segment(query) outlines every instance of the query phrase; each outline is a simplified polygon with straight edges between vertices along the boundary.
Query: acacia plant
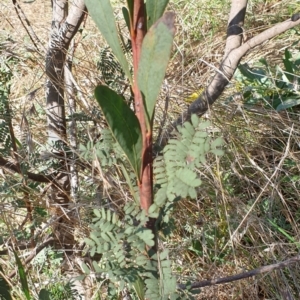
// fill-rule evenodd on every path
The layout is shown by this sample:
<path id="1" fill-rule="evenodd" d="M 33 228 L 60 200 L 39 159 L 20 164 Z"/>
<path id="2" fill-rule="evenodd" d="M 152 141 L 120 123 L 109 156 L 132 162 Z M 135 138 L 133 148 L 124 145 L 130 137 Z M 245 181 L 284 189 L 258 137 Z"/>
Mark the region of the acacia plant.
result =
<path id="1" fill-rule="evenodd" d="M 71 9 L 67 15 L 69 0 L 52 0 L 53 22 L 48 48 L 43 52 L 44 47 L 27 22 L 26 29 L 37 51 L 46 61 L 46 93 L 49 147 L 40 152 L 42 163 L 50 157 L 55 161 L 46 170 L 35 168 L 20 154 L 24 148 L 15 136 L 12 124 L 13 115 L 9 103 L 11 71 L 7 64 L 1 65 L 0 124 L 1 147 L 0 165 L 4 170 L 16 175 L 13 181 L 18 183 L 18 193 L 22 193 L 28 214 L 22 224 L 32 220 L 32 203 L 28 191 L 40 184 L 47 184 L 42 194 L 47 194 L 56 210 L 54 216 L 47 225 L 54 225 L 50 237 L 37 247 L 35 243 L 40 233 L 31 232 L 30 243 L 21 244 L 16 240 L 14 246 L 19 249 L 35 248 L 26 261 L 26 266 L 44 247 L 57 243 L 65 249 L 74 248 L 73 228 L 76 221 L 72 212 L 72 200 L 76 201 L 77 180 L 76 175 L 77 152 L 76 135 L 71 129 L 68 143 L 65 98 L 70 96 L 68 78 L 72 65 L 69 59 L 71 41 L 84 18 L 87 5 L 89 11 L 120 64 L 129 81 L 134 98 L 133 110 L 118 92 L 107 86 L 97 86 L 95 95 L 112 133 L 102 131 L 109 141 L 111 133 L 128 160 L 120 167 L 136 202 L 127 202 L 121 212 L 103 208 L 95 211 L 90 238 L 84 239 L 94 260 L 91 266 L 82 265 L 86 272 L 95 271 L 99 277 L 109 278 L 108 290 L 110 294 L 129 289 L 137 294 L 138 298 L 159 299 L 188 297 L 185 290 L 237 280 L 272 270 L 299 261 L 299 256 L 282 263 L 261 268 L 228 278 L 189 284 L 179 284 L 172 272 L 168 250 L 158 246 L 160 237 L 167 237 L 172 228 L 171 212 L 176 202 L 185 197 L 196 198 L 201 181 L 197 172 L 209 155 L 222 155 L 222 138 L 212 139 L 208 129 L 210 122 L 201 122 L 195 114 L 202 115 L 219 97 L 231 79 L 242 57 L 250 50 L 267 40 L 295 26 L 300 24 L 300 14 L 295 14 L 287 20 L 274 26 L 243 42 L 242 36 L 247 4 L 247 0 L 232 0 L 224 56 L 216 73 L 209 85 L 170 128 L 178 130 L 176 139 L 165 140 L 163 149 L 153 162 L 152 142 L 155 106 L 171 52 L 175 28 L 175 16 L 173 12 L 165 12 L 168 0 L 127 0 L 127 7 L 122 10 L 129 31 L 132 48 L 132 62 L 123 52 L 124 41 L 114 21 L 114 14 L 109 0 L 73 0 Z M 5 292 L 10 289 L 1 272 L 0 282 L 4 283 Z M 135 183 L 129 175 L 128 162 L 135 175 Z M 16 0 L 11 0 L 19 14 L 20 8 Z M 20 276 L 25 273 L 18 262 Z M 13 271 L 7 278 L 12 279 L 17 272 Z M 0 254 L 7 254 L 9 250 L 5 249 Z M 168 128 L 164 136 L 170 137 Z M 73 108 L 69 107 L 71 120 Z M 27 123 L 25 113 L 22 120 Z M 95 253 L 99 254 L 96 261 Z"/>
<path id="2" fill-rule="evenodd" d="M 145 6 L 144 1 L 135 1 L 128 4 L 128 9 L 122 8 L 129 29 L 132 47 L 133 61 L 133 76 L 130 72 L 130 68 L 120 44 L 120 40 L 109 1 L 87 1 L 87 5 L 91 8 L 90 13 L 124 70 L 129 79 L 134 95 L 134 113 L 120 96 L 106 86 L 100 86 L 96 88 L 95 93 L 96 98 L 101 107 L 114 136 L 124 151 L 135 173 L 138 184 L 141 208 L 147 212 L 153 201 L 152 140 L 153 124 L 155 105 L 168 63 L 175 31 L 174 21 L 175 17 L 174 13 L 168 12 L 162 16 L 168 1 L 149 1 Z"/>
<path id="3" fill-rule="evenodd" d="M 92 226 L 91 238 L 84 241 L 91 247 L 90 252 L 93 257 L 95 253 L 102 255 L 101 261 L 92 263 L 94 270 L 99 274 L 108 274 L 112 285 L 109 292 L 116 291 L 117 285 L 122 290 L 126 284 L 135 291 L 140 299 L 166 299 L 170 297 L 183 299 L 184 295 L 176 289 L 176 279 L 172 274 L 167 250 L 157 249 L 158 233 L 169 235 L 171 227 L 170 212 L 176 201 L 187 196 L 197 198 L 197 189 L 201 183 L 195 169 L 205 163 L 207 153 L 221 155 L 223 151 L 217 148 L 223 143 L 222 137 L 212 141 L 206 129 L 211 124 L 207 122 L 201 123 L 197 116 L 193 114 L 192 123 L 187 122 L 178 128 L 179 132 L 177 139 L 171 140 L 163 152 L 155 161 L 155 188 L 153 184 L 153 159 L 152 140 L 155 106 L 165 74 L 171 52 L 175 28 L 175 14 L 171 12 L 164 12 L 168 1 L 128 1 L 128 8 L 123 7 L 122 11 L 129 30 L 132 48 L 132 56 L 133 72 L 130 71 L 130 63 L 123 54 L 122 40 L 114 20 L 113 10 L 109 1 L 86 0 L 87 7 L 92 17 L 118 60 L 129 80 L 134 96 L 134 112 L 122 96 L 103 84 L 95 89 L 95 97 L 101 108 L 112 134 L 124 153 L 134 172 L 138 188 L 138 194 L 133 197 L 139 199 L 139 205 L 130 202 L 125 205 L 123 219 L 120 221 L 120 215 L 104 208 L 94 211 L 96 217 Z M 130 180 L 123 167 L 124 175 L 130 184 Z M 84 270 L 89 273 L 89 267 L 83 264 Z"/>
<path id="4" fill-rule="evenodd" d="M 223 144 L 222 137 L 212 140 L 206 129 L 211 123 L 201 122 L 195 114 L 201 115 L 216 101 L 232 77 L 242 57 L 249 50 L 271 37 L 295 26 L 299 19 L 295 17 L 264 32 L 242 45 L 242 28 L 246 11 L 247 1 L 233 1 L 229 20 L 227 42 L 223 61 L 212 82 L 174 125 L 185 123 L 177 128 L 178 132 L 177 139 L 171 139 L 158 157 L 153 161 L 152 141 L 155 106 L 170 56 L 175 29 L 175 16 L 173 12 L 164 12 L 169 1 L 147 1 L 137 0 L 127 1 L 127 8 L 122 8 L 123 15 L 129 30 L 132 48 L 133 73 L 122 49 L 122 38 L 114 21 L 114 14 L 109 1 L 85 0 L 88 10 L 120 64 L 129 80 L 134 96 L 134 112 L 123 98 L 107 86 L 98 86 L 95 90 L 95 95 L 113 136 L 123 151 L 135 173 L 138 190 L 139 207 L 134 203 L 127 203 L 124 208 L 124 213 L 122 219 L 117 213 L 106 209 L 96 210 L 90 238 L 85 239 L 92 256 L 96 253 L 101 255 L 101 261 L 94 261 L 92 270 L 109 278 L 109 291 L 113 296 L 117 290 L 122 291 L 126 286 L 135 291 L 139 299 L 182 299 L 191 297 L 187 290 L 199 288 L 203 283 L 176 285 L 176 278 L 172 275 L 171 266 L 167 249 L 158 249 L 158 239 L 160 234 L 167 236 L 171 231 L 170 212 L 177 201 L 185 197 L 196 198 L 197 188 L 202 184 L 195 170 L 205 163 L 207 154 L 221 155 L 223 151 L 217 148 Z M 83 263 L 84 270 L 89 274 L 90 268 Z M 155 184 L 153 187 L 153 172 L 155 176 Z M 130 184 L 129 176 L 124 174 Z"/>

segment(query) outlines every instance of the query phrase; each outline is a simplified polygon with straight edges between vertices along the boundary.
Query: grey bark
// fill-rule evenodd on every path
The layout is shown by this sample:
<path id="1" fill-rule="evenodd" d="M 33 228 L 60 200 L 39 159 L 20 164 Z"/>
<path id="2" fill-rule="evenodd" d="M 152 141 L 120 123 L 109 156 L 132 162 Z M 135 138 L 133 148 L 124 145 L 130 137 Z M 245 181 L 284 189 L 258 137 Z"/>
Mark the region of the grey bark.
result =
<path id="1" fill-rule="evenodd" d="M 53 14 L 51 28 L 51 33 L 46 56 L 46 74 L 48 78 L 46 84 L 47 119 L 48 125 L 48 146 L 55 155 L 61 157 L 58 161 L 60 168 L 57 180 L 59 187 L 52 186 L 51 191 L 50 202 L 53 207 L 53 214 L 60 216 L 60 221 L 54 229 L 56 235 L 65 248 L 71 248 L 74 242 L 74 237 L 72 233 L 72 221 L 70 212 L 68 208 L 70 200 L 70 187 L 69 168 L 67 160 L 69 153 L 67 143 L 67 134 L 64 95 L 65 88 L 64 81 L 64 70 L 66 63 L 67 52 L 71 41 L 78 29 L 83 19 L 86 10 L 84 0 L 74 0 L 68 14 L 68 0 L 52 0 L 52 6 Z"/>
<path id="2" fill-rule="evenodd" d="M 69 143 L 72 149 L 72 154 L 70 166 L 71 188 L 71 195 L 76 203 L 78 184 L 78 177 L 76 167 L 76 152 L 75 154 L 77 147 L 77 127 L 76 120 L 73 116 L 76 111 L 76 101 L 74 93 L 74 90 L 72 85 L 70 76 L 66 75 L 70 73 L 66 73 L 65 75 L 65 79 L 67 95 L 68 103 L 70 112 L 70 116 L 69 135 Z"/>
<path id="3" fill-rule="evenodd" d="M 67 63 L 65 67 L 65 73 L 66 97 L 68 103 L 70 116 L 69 135 L 69 143 L 71 148 L 70 167 L 70 176 L 71 198 L 76 205 L 78 199 L 77 199 L 79 183 L 77 167 L 77 158 L 78 158 L 76 153 L 77 149 L 77 125 L 76 118 L 73 117 L 76 112 L 76 99 L 74 86 L 71 75 L 72 73 L 72 67 L 73 55 L 75 50 L 74 45 L 74 39 L 72 42 L 72 49 L 71 53 L 67 59 Z M 73 211 L 74 218 L 79 219 L 78 209 Z"/>

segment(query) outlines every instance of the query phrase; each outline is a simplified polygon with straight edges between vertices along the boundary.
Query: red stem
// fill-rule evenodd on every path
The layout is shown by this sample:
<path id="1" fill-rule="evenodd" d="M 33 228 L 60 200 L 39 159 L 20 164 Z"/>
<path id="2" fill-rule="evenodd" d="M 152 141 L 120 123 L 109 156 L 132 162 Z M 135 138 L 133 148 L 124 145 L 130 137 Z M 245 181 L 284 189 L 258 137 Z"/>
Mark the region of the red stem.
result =
<path id="1" fill-rule="evenodd" d="M 133 57 L 134 75 L 134 86 L 133 88 L 135 101 L 135 112 L 141 127 L 143 145 L 142 154 L 142 164 L 141 175 L 138 180 L 140 196 L 140 202 L 141 208 L 147 211 L 153 202 L 153 190 L 152 167 L 152 132 L 147 130 L 146 123 L 146 119 L 143 99 L 137 83 L 137 76 L 142 44 L 146 31 L 146 26 L 145 5 L 143 0 L 135 0 L 134 3 L 131 33 Z"/>

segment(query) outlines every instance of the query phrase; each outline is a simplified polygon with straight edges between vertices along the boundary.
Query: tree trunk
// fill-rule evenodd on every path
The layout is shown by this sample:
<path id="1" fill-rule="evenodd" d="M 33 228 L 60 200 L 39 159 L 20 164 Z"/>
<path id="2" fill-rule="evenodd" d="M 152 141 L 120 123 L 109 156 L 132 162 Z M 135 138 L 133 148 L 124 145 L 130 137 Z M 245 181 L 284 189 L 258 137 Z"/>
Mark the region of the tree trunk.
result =
<path id="1" fill-rule="evenodd" d="M 52 7 L 53 14 L 51 28 L 51 33 L 46 58 L 46 72 L 47 76 L 46 89 L 47 115 L 48 129 L 48 146 L 55 158 L 55 162 L 60 166 L 56 176 L 56 180 L 57 184 L 51 186 L 50 202 L 51 210 L 58 220 L 57 225 L 53 227 L 55 235 L 59 240 L 61 246 L 66 249 L 71 249 L 74 243 L 74 238 L 72 230 L 72 224 L 74 220 L 72 217 L 72 211 L 68 210 L 71 199 L 70 194 L 70 178 L 68 157 L 71 153 L 67 144 L 67 134 L 64 95 L 65 84 L 64 83 L 64 69 L 66 62 L 67 52 L 71 41 L 78 29 L 84 17 L 85 10 L 84 0 L 74 0 L 71 4 L 69 14 L 67 9 L 69 4 L 67 0 L 52 0 Z"/>

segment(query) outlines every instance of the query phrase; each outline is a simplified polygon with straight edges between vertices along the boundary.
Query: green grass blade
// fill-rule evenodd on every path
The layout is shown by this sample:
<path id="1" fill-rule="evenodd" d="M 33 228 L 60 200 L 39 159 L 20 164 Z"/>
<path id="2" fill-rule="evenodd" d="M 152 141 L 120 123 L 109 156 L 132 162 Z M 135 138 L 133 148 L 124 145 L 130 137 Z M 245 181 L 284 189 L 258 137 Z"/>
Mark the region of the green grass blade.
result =
<path id="1" fill-rule="evenodd" d="M 294 69 L 293 64 L 291 60 L 292 59 L 292 55 L 288 49 L 285 49 L 285 53 L 283 61 L 285 68 L 286 73 L 285 74 L 289 81 L 292 82 L 293 82 L 294 78 Z"/>
<path id="2" fill-rule="evenodd" d="M 290 235 L 282 228 L 276 224 L 276 223 L 269 219 L 267 219 L 271 225 L 286 237 L 291 243 L 295 243 L 298 249 L 300 247 L 300 243 L 296 242 L 295 238 Z"/>
<path id="3" fill-rule="evenodd" d="M 137 118 L 134 113 L 121 97 L 116 93 L 105 86 L 98 86 L 95 90 L 95 96 L 100 106 L 109 125 L 113 135 L 116 140 L 119 144 L 123 150 L 134 170 L 136 174 L 137 178 L 140 178 L 141 162 L 142 146 L 142 137 L 139 122 Z"/>
<path id="4" fill-rule="evenodd" d="M 100 31 L 112 50 L 130 81 L 132 84 L 132 78 L 127 60 L 123 52 L 120 42 L 117 28 L 114 20 L 115 20 L 112 8 L 109 0 L 85 0 L 85 3 L 88 9 L 88 11 Z"/>
<path id="5" fill-rule="evenodd" d="M 17 254 L 14 250 L 13 252 L 14 252 L 15 259 L 18 267 L 18 272 L 20 277 L 20 281 L 22 286 L 22 289 L 26 298 L 26 299 L 30 300 L 31 299 L 30 296 L 28 284 L 26 274 L 23 266 L 22 263 Z"/>
<path id="6" fill-rule="evenodd" d="M 157 99 L 166 70 L 168 64 L 174 37 L 175 29 L 174 25 L 175 17 L 174 13 L 168 12 L 151 27 L 145 37 L 142 45 L 141 56 L 138 72 L 138 86 L 142 93 L 145 100 L 146 112 L 148 119 L 148 126 L 152 121 L 156 100 Z"/>

